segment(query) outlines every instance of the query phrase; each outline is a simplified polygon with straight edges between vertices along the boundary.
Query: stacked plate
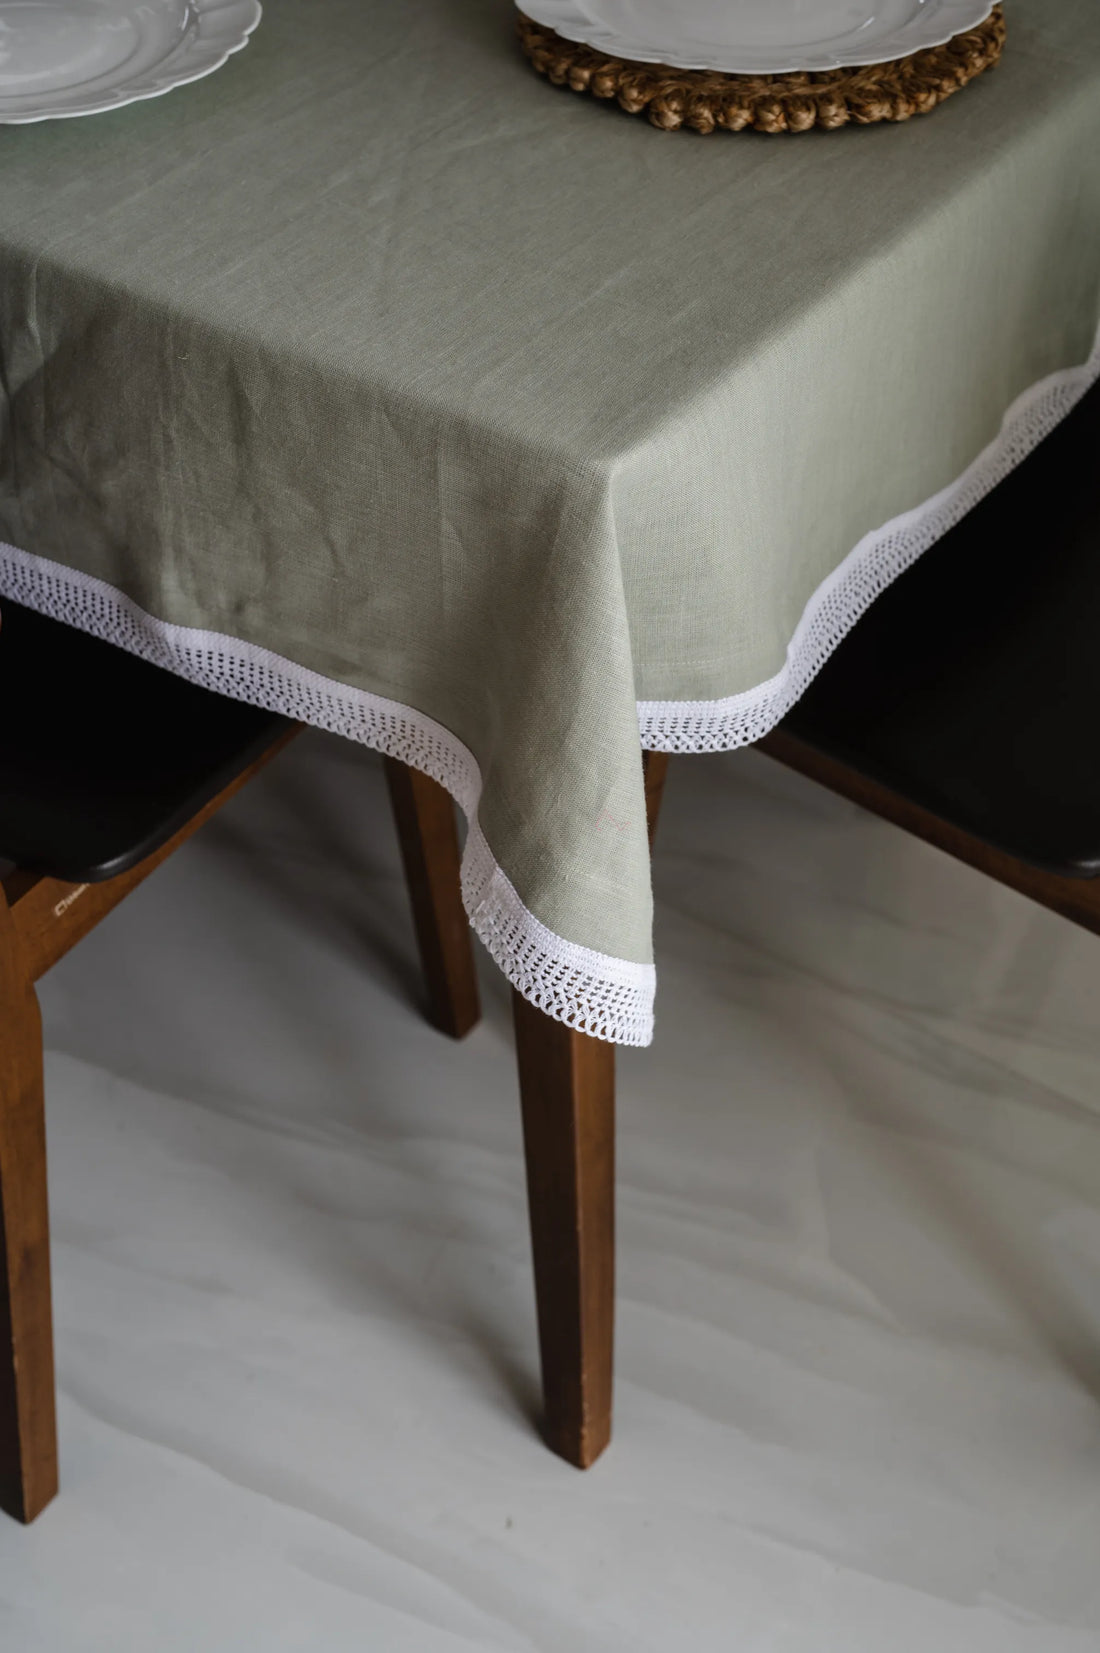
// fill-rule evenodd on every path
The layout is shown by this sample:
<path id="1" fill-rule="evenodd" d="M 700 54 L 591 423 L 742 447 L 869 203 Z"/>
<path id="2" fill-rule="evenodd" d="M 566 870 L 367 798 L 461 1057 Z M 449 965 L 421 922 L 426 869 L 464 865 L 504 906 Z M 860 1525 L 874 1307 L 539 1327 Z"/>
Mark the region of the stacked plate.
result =
<path id="1" fill-rule="evenodd" d="M 0 0 L 0 123 L 17 124 L 57 117 L 89 114 L 155 96 L 212 72 L 243 46 L 262 16 L 259 0 Z"/>
<path id="2" fill-rule="evenodd" d="M 895 60 L 944 43 L 990 17 L 995 0 L 519 0 L 523 13 L 568 39 L 588 44 L 612 56 L 685 68 L 745 74 L 775 74 L 802 70 L 819 71 Z"/>

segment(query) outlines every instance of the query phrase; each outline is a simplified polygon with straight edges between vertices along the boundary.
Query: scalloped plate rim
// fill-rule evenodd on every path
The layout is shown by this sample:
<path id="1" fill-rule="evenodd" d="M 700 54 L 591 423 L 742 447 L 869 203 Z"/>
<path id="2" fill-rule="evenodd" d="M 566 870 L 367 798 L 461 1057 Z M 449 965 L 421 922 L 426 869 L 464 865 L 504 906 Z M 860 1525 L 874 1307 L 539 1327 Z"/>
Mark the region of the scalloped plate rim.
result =
<path id="1" fill-rule="evenodd" d="M 659 63 L 674 68 L 736 74 L 772 74 L 826 71 L 898 60 L 940 45 L 989 19 L 998 0 L 940 0 L 924 19 L 917 15 L 898 27 L 895 37 L 903 36 L 921 22 L 933 26 L 901 51 L 890 45 L 890 38 L 873 50 L 819 54 L 811 61 L 809 52 L 792 47 L 789 56 L 779 56 L 783 49 L 777 46 L 770 62 L 766 48 L 753 48 L 757 58 L 750 62 L 748 54 L 735 63 L 726 56 L 727 48 L 694 42 L 670 55 L 666 49 L 639 46 L 605 28 L 587 9 L 594 0 L 516 0 L 517 8 L 534 21 L 578 43 L 586 44 L 613 57 L 646 63 Z M 715 62 L 714 49 L 723 54 L 724 62 Z M 947 18 L 947 23 L 934 23 L 937 17 Z"/>
<path id="2" fill-rule="evenodd" d="M 198 15 L 240 11 L 243 20 L 233 26 L 232 43 L 227 45 L 215 37 L 195 38 L 172 49 L 182 55 L 180 69 L 151 80 L 149 70 L 128 87 L 125 79 L 107 95 L 106 91 L 80 108 L 45 109 L 9 114 L 3 112 L 3 92 L 0 88 L 0 125 L 25 125 L 50 120 L 78 118 L 119 109 L 132 103 L 162 96 L 179 86 L 191 84 L 221 68 L 231 56 L 245 47 L 262 20 L 263 12 L 262 0 L 189 0 Z M 197 51 L 203 60 L 195 66 L 192 59 Z M 193 67 L 186 68 L 189 58 Z"/>

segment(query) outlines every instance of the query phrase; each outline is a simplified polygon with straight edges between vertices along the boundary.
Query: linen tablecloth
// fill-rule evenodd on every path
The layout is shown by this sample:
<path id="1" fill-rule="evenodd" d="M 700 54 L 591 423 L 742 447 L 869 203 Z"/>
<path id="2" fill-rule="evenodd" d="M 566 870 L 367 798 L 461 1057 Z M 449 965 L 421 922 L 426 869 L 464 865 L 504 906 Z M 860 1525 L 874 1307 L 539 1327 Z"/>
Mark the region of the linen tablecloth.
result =
<path id="1" fill-rule="evenodd" d="M 350 736 L 421 766 L 451 789 L 470 819 L 463 878 L 470 919 L 513 983 L 550 1013 L 619 1043 L 649 1042 L 654 988 L 650 887 L 639 745 L 704 752 L 754 741 L 779 719 L 875 593 L 975 503 L 1063 415 L 1100 369 L 1100 9 L 1093 0 L 1011 0 L 1005 63 L 925 120 L 789 138 L 670 135 L 539 81 L 516 53 L 510 0 L 272 0 L 250 46 L 211 79 L 108 115 L 0 130 L 1 593 L 108 637 L 196 680 Z"/>

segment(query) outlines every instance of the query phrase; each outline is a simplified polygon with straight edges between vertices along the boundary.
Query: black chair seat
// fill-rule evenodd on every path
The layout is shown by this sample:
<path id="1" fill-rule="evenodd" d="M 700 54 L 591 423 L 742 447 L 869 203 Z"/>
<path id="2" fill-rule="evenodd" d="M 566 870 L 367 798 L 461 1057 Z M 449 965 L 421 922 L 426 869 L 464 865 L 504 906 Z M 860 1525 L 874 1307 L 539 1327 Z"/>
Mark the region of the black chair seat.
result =
<path id="1" fill-rule="evenodd" d="M 971 514 L 878 598 L 782 725 L 788 734 L 966 832 L 1023 861 L 1065 876 L 1092 878 L 1100 871 L 1100 485 L 1100 386 Z"/>
<path id="2" fill-rule="evenodd" d="M 110 645 L 5 600 L 0 615 L 0 856 L 32 871 L 76 882 L 99 882 L 125 872 L 159 848 L 290 727 L 288 720 L 198 687 Z"/>

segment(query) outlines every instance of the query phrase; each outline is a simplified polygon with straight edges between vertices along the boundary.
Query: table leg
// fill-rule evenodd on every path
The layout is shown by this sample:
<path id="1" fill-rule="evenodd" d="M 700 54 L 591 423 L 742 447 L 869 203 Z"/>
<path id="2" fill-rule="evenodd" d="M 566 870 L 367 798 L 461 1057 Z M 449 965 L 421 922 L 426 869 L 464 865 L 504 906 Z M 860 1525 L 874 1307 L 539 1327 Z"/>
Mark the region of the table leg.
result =
<path id="1" fill-rule="evenodd" d="M 614 1046 L 555 1021 L 517 994 L 513 995 L 544 1395 L 546 1439 L 554 1451 L 579 1468 L 589 1468 L 608 1443 L 611 1430 L 614 1293 Z"/>
<path id="2" fill-rule="evenodd" d="M 393 758 L 386 757 L 385 768 L 403 860 L 421 958 L 429 995 L 429 1013 L 434 1024 L 455 1039 L 464 1037 L 478 1022 L 481 1014 L 470 926 L 462 905 L 460 886 L 460 854 L 454 803 L 447 791 L 428 776 Z"/>
<path id="3" fill-rule="evenodd" d="M 35 987 L 23 966 L 11 914 L 0 892 L 0 1507 L 23 1522 L 31 1521 L 58 1491 L 41 1024 Z"/>
<path id="4" fill-rule="evenodd" d="M 670 754 L 662 752 L 643 751 L 643 767 L 647 823 L 650 849 L 653 849 L 670 758 Z"/>

